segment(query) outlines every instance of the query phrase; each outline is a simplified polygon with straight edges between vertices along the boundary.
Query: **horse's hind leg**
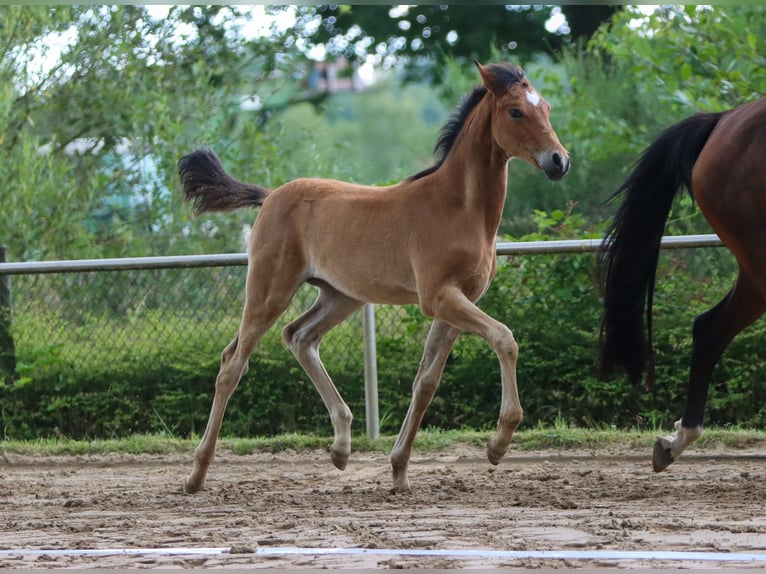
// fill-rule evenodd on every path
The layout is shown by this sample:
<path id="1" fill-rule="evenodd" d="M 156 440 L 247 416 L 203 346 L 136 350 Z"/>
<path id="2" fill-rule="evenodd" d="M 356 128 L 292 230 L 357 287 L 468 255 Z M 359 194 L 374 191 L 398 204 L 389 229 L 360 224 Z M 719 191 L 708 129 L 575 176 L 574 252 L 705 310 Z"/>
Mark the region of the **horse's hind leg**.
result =
<path id="1" fill-rule="evenodd" d="M 704 412 L 712 370 L 725 349 L 736 335 L 759 318 L 766 310 L 766 281 L 761 289 L 742 268 L 732 290 L 713 308 L 695 319 L 693 330 L 693 345 L 686 406 L 682 419 L 675 423 L 676 433 L 667 437 L 659 438 L 655 443 L 653 457 L 653 467 L 656 472 L 662 471 L 679 457 L 683 451 L 701 435 Z"/>
<path id="2" fill-rule="evenodd" d="M 424 415 L 434 396 L 439 385 L 444 367 L 456 339 L 461 331 L 444 322 L 434 321 L 429 331 L 420 365 L 413 383 L 413 396 L 396 442 L 391 454 L 394 488 L 398 490 L 409 490 L 409 482 L 407 476 L 407 469 L 416 434 Z"/>
<path id="3" fill-rule="evenodd" d="M 283 338 L 317 389 L 329 413 L 334 431 L 334 441 L 331 451 L 331 457 L 334 465 L 341 470 L 345 469 L 350 453 L 352 414 L 328 374 L 320 358 L 319 347 L 322 338 L 333 328 L 343 321 L 362 305 L 360 301 L 347 297 L 325 283 L 320 288 L 320 292 L 313 306 L 304 314 L 283 329 Z"/>
<path id="4" fill-rule="evenodd" d="M 186 491 L 191 493 L 198 491 L 203 487 L 206 474 L 214 456 L 217 441 L 227 404 L 242 377 L 248 371 L 248 360 L 257 343 L 263 335 L 286 309 L 303 279 L 296 275 L 291 277 L 281 272 L 279 277 L 269 276 L 265 272 L 263 281 L 254 271 L 255 267 L 251 262 L 247 283 L 247 293 L 238 335 L 222 352 L 220 369 L 216 379 L 214 397 L 207 425 L 200 443 L 195 451 L 193 469 L 185 484 Z"/>

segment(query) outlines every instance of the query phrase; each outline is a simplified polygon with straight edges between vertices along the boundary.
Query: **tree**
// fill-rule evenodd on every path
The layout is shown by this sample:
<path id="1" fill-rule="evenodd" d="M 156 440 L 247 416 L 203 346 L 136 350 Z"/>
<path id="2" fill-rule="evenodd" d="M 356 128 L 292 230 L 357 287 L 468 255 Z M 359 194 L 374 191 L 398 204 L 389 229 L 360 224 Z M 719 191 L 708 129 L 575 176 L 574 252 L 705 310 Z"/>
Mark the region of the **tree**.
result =
<path id="1" fill-rule="evenodd" d="M 422 80 L 425 71 L 433 82 L 439 83 L 441 68 L 447 58 L 470 62 L 474 58 L 484 61 L 497 56 L 525 63 L 537 53 L 555 53 L 572 40 L 586 40 L 618 10 L 618 6 L 579 5 L 558 7 L 538 5 L 414 5 L 401 8 L 381 5 L 338 6 L 332 5 L 310 6 L 299 9 L 298 18 L 301 27 L 307 31 L 306 39 L 325 46 L 331 57 L 351 59 L 374 54 L 387 63 L 403 58 L 407 61 L 408 78 Z M 568 21 L 567 25 L 551 32 L 544 27 L 554 10 L 562 10 Z"/>
<path id="2" fill-rule="evenodd" d="M 766 29 L 765 22 L 766 8 L 759 4 L 748 4 L 740 6 L 665 6 L 642 18 L 632 11 L 626 11 L 615 18 L 611 27 L 596 33 L 588 51 L 594 57 L 613 61 L 605 71 L 610 72 L 620 67 L 630 69 L 635 78 L 636 90 L 647 96 L 662 100 L 678 115 L 702 109 L 709 111 L 721 111 L 754 99 L 766 93 L 766 78 L 762 72 L 766 63 L 762 39 Z"/>
<path id="3" fill-rule="evenodd" d="M 222 5 L 208 8 L 173 6 L 165 18 L 154 18 L 144 6 L 0 6 L 0 26 L 4 40 L 0 54 L 0 177 L 5 193 L 0 225 L 12 259 L 138 255 L 172 251 L 180 237 L 205 237 L 198 222 L 191 222 L 174 193 L 176 186 L 175 165 L 180 153 L 202 143 L 232 139 L 256 129 L 242 120 L 240 94 L 252 91 L 254 84 L 272 77 L 279 56 L 281 72 L 290 74 L 289 51 L 269 38 L 247 39 L 233 32 L 247 17 L 234 8 Z M 264 140 L 254 135 L 239 145 L 242 157 Z M 53 58 L 52 46 L 61 45 L 61 57 Z M 222 244 L 209 239 L 208 249 L 222 249 Z"/>
<path id="4" fill-rule="evenodd" d="M 569 36 L 573 42 L 581 41 L 585 44 L 605 22 L 609 22 L 614 15 L 622 8 L 618 5 L 604 5 L 596 4 L 590 5 L 568 4 L 562 4 L 560 9 L 566 18 L 569 32 Z"/>

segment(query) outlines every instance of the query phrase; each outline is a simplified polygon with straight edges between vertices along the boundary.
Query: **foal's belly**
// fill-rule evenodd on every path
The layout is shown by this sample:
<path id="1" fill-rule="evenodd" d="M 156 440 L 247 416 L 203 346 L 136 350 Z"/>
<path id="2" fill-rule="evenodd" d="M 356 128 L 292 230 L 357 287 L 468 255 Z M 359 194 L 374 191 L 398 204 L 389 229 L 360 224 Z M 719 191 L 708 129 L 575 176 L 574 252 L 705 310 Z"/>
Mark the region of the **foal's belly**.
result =
<path id="1" fill-rule="evenodd" d="M 395 276 L 381 272 L 383 269 L 375 269 L 374 265 L 366 265 L 359 267 L 352 266 L 342 269 L 322 268 L 314 269 L 308 282 L 318 284 L 324 283 L 329 285 L 348 296 L 360 301 L 381 304 L 390 304 L 401 305 L 418 303 L 417 289 L 414 278 L 408 274 L 401 276 Z"/>

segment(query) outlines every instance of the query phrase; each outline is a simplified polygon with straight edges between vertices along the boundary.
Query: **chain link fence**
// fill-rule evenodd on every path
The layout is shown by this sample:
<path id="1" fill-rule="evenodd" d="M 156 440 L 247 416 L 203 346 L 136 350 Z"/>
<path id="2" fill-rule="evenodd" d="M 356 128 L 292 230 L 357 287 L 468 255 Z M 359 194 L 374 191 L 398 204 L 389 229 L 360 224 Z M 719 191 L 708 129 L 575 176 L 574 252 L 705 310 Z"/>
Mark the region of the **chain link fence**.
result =
<path id="1" fill-rule="evenodd" d="M 30 437 L 57 434 L 74 437 L 122 436 L 131 432 L 163 432 L 186 436 L 201 432 L 207 418 L 221 351 L 237 334 L 245 293 L 246 257 L 236 263 L 208 263 L 204 266 L 129 268 L 73 266 L 76 271 L 7 269 L 14 264 L 0 264 L 0 370 L 7 382 L 0 389 L 0 429 L 5 437 Z M 316 288 L 302 286 L 290 307 L 262 339 L 250 361 L 251 368 L 229 406 L 223 432 L 245 436 L 291 431 L 328 432 L 329 424 L 324 404 L 301 368 L 281 340 L 281 328 L 311 306 L 316 295 Z M 386 382 L 381 388 L 381 427 L 389 432 L 397 428 L 401 412 L 405 412 L 428 324 L 415 306 L 376 306 L 375 330 L 378 347 L 379 373 Z M 362 428 L 365 422 L 363 312 L 358 311 L 328 334 L 322 344 L 322 360 Z M 600 240 L 498 244 L 498 255 L 529 253 L 580 253 L 598 250 Z M 442 412 L 475 400 L 477 412 L 495 399 L 496 389 L 486 398 L 468 386 L 465 394 L 451 400 L 444 397 Z M 695 247 L 721 244 L 716 236 L 691 236 L 662 243 L 664 247 Z M 494 381 L 495 373 L 455 375 Z M 464 339 L 463 360 L 478 352 Z M 451 414 L 451 425 L 460 421 Z M 496 364 L 488 359 L 488 368 Z"/>
<path id="2" fill-rule="evenodd" d="M 0 351 L 5 355 L 14 350 L 22 370 L 34 362 L 42 349 L 69 363 L 107 363 L 122 359 L 141 361 L 141 352 L 152 348 L 151 356 L 163 356 L 163 349 L 186 339 L 222 350 L 236 335 L 244 298 L 246 265 L 222 263 L 218 266 L 129 269 L 112 269 L 75 272 L 53 272 L 0 275 L 0 307 L 5 308 L 5 320 L 0 323 L 7 331 L 10 305 L 10 340 L 0 337 Z M 323 343 L 323 351 L 344 362 L 357 361 L 362 369 L 362 314 L 359 310 L 341 326 L 332 331 Z M 498 255 L 529 253 L 572 253 L 597 250 L 601 240 L 554 241 L 498 244 Z M 376 329 L 379 336 L 421 336 L 408 328 L 408 311 L 398 307 L 380 306 L 376 312 Z M 289 308 L 270 331 L 272 335 L 310 306 L 316 295 L 316 288 L 304 284 Z M 694 247 L 720 245 L 716 236 L 684 236 L 664 239 L 663 247 Z"/>
<path id="3" fill-rule="evenodd" d="M 165 346 L 177 347 L 185 340 L 197 341 L 203 333 L 207 348 L 214 347 L 221 351 L 236 335 L 243 305 L 246 269 L 242 267 L 195 268 L 97 271 L 13 276 L 12 282 L 11 332 L 18 364 L 22 371 L 36 363 L 36 368 L 45 368 L 45 362 L 36 361 L 45 350 L 64 364 L 107 363 L 123 360 L 140 360 L 142 350 L 151 349 L 151 355 L 161 357 Z M 358 360 L 361 369 L 361 314 L 357 311 L 346 323 L 345 328 L 332 331 L 323 344 L 328 353 L 342 356 L 343 360 Z M 289 308 L 271 330 L 278 334 L 284 326 L 312 304 L 317 290 L 307 285 L 300 289 Z"/>
<path id="4" fill-rule="evenodd" d="M 141 432 L 198 433 L 204 424 L 209 406 L 221 351 L 237 335 L 245 294 L 246 265 L 223 263 L 219 266 L 34 272 L 0 275 L 8 292 L 5 298 L 5 320 L 0 323 L 8 337 L 0 338 L 0 355 L 7 360 L 0 364 L 7 386 L 0 402 L 0 416 L 6 436 L 18 435 L 24 411 L 49 412 L 45 421 L 29 419 L 29 429 L 42 428 L 49 433 L 75 436 L 125 435 L 126 428 Z M 236 392 L 232 408 L 246 411 L 255 402 L 263 402 L 261 414 L 248 415 L 248 428 L 230 431 L 252 434 L 327 427 L 326 412 L 320 398 L 281 339 L 281 329 L 313 304 L 318 289 L 304 284 L 275 325 L 264 336 L 251 359 L 251 370 L 240 386 L 250 390 Z M 364 345 L 361 309 L 327 335 L 322 343 L 323 361 L 355 413 L 364 421 Z M 407 312 L 398 307 L 383 306 L 376 310 L 376 331 L 379 338 L 413 336 L 406 323 Z M 102 407 L 113 410 L 111 428 L 95 422 Z M 256 398 L 259 392 L 272 397 L 272 403 Z M 267 411 L 273 412 L 273 422 L 265 421 Z M 148 404 L 153 412 L 143 413 Z"/>

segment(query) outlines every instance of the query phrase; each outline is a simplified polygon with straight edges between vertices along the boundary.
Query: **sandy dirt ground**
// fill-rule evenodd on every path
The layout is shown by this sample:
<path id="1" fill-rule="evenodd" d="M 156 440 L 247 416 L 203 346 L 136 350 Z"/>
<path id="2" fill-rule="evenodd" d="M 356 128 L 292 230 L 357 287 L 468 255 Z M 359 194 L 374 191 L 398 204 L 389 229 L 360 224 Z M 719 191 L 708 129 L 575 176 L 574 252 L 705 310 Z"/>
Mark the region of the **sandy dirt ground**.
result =
<path id="1" fill-rule="evenodd" d="M 144 456 L 22 457 L 7 453 L 0 461 L 0 568 L 414 568 L 693 568 L 763 568 L 766 563 L 672 562 L 657 560 L 542 560 L 535 558 L 383 555 L 375 549 L 576 550 L 692 551 L 766 554 L 766 454 L 738 450 L 733 457 L 697 448 L 661 475 L 651 472 L 650 452 L 510 452 L 498 467 L 490 466 L 479 448 L 413 457 L 410 474 L 411 492 L 393 493 L 387 456 L 354 452 L 345 472 L 335 470 L 325 452 L 238 455 L 218 453 L 204 491 L 190 496 L 181 487 L 192 463 L 187 456 Z M 214 555 L 126 555 L 92 556 L 58 554 L 61 549 L 171 548 L 230 548 Z M 368 553 L 345 555 L 263 555 L 259 548 L 368 548 Z M 28 555 L 24 549 L 47 550 L 43 554 Z"/>

